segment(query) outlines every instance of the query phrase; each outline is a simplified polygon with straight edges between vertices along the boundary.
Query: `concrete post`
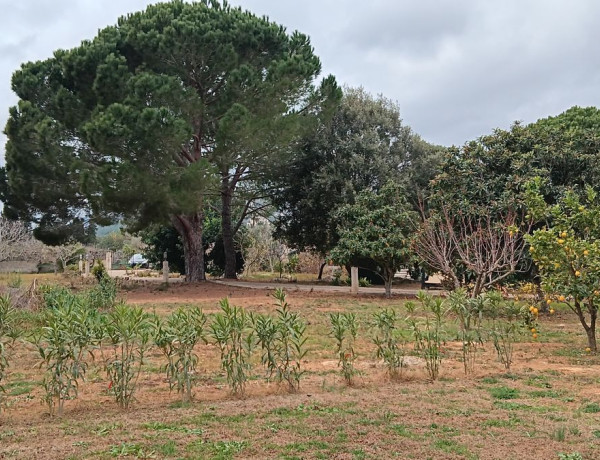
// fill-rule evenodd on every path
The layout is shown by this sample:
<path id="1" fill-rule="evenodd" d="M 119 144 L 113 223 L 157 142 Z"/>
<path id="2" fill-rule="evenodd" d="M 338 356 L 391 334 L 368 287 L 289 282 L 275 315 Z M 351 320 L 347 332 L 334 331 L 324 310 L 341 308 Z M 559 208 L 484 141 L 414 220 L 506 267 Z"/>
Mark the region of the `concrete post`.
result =
<path id="1" fill-rule="evenodd" d="M 87 277 L 90 275 L 90 264 L 89 255 L 86 255 L 85 264 L 85 269 L 84 276 Z"/>
<path id="2" fill-rule="evenodd" d="M 111 270 L 112 268 L 112 253 L 111 251 L 107 251 L 105 257 L 105 266 L 106 270 Z"/>
<path id="3" fill-rule="evenodd" d="M 79 274 L 82 275 L 83 273 L 83 256 L 84 255 L 80 254 L 79 259 Z"/>
<path id="4" fill-rule="evenodd" d="M 166 251 L 163 255 L 163 281 L 164 283 L 168 283 L 169 273 L 169 268 L 167 258 L 167 254 Z"/>
<path id="5" fill-rule="evenodd" d="M 354 295 L 358 294 L 359 290 L 359 282 L 358 271 L 358 267 L 351 267 L 351 293 Z"/>

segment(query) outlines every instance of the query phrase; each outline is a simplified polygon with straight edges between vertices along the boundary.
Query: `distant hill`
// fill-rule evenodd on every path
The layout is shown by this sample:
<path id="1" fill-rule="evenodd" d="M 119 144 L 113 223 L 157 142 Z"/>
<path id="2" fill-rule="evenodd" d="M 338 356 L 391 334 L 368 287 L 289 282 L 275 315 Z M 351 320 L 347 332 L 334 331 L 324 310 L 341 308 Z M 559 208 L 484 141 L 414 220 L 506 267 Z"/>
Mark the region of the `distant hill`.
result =
<path id="1" fill-rule="evenodd" d="M 107 235 L 111 233 L 120 231 L 121 225 L 119 223 L 108 226 L 100 227 L 99 226 L 96 232 L 96 237 L 102 237 Z"/>

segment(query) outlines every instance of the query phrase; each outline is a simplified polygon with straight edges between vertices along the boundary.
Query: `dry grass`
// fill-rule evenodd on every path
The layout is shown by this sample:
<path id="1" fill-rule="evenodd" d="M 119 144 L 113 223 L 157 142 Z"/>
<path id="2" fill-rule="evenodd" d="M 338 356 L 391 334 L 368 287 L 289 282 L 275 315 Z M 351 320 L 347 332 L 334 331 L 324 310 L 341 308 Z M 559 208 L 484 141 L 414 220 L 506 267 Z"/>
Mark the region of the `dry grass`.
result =
<path id="1" fill-rule="evenodd" d="M 113 458 L 228 458 L 429 459 L 558 459 L 558 453 L 580 452 L 585 459 L 600 458 L 600 359 L 586 353 L 583 333 L 572 314 L 559 309 L 557 315 L 542 317 L 539 342 L 517 344 L 512 372 L 508 375 L 496 359 L 491 343 L 478 353 L 475 375 L 464 377 L 458 343 L 447 342 L 440 381 L 428 382 L 421 362 L 415 357 L 401 379 L 390 383 L 380 362 L 375 361 L 367 327 L 362 327 L 358 344 L 358 366 L 362 373 L 355 388 L 346 388 L 339 374 L 332 339 L 328 337 L 328 314 L 332 311 L 353 311 L 364 326 L 374 311 L 385 306 L 404 312 L 403 300 L 298 292 L 288 295 L 288 301 L 308 322 L 310 351 L 305 364 L 307 372 L 298 394 L 290 394 L 265 381 L 256 356 L 254 376 L 244 400 L 232 399 L 219 368 L 217 349 L 209 344 L 200 347 L 200 383 L 195 392 L 195 402 L 182 407 L 178 396 L 170 392 L 160 367 L 163 361 L 157 349 L 151 352 L 141 377 L 137 401 L 127 413 L 119 410 L 107 392 L 108 382 L 98 363 L 93 363 L 86 382 L 81 385 L 79 399 L 67 403 L 63 419 L 49 418 L 40 402 L 40 371 L 35 368 L 37 350 L 31 345 L 18 347 L 7 383 L 9 408 L 0 415 L 0 458 L 54 459 Z M 130 301 L 144 305 L 147 310 L 167 314 L 180 304 L 198 304 L 208 312 L 217 311 L 217 299 L 230 294 L 232 302 L 257 312 L 274 312 L 273 302 L 269 292 L 204 284 L 193 286 L 171 286 L 168 290 L 140 289 L 126 293 Z"/>

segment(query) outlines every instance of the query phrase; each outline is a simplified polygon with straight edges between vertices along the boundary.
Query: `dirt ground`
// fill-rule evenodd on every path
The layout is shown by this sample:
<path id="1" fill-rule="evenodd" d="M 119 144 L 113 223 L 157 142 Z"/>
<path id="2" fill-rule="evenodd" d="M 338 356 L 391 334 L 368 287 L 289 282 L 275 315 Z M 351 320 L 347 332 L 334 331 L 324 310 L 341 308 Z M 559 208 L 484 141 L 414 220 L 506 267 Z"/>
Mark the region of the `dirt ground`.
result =
<path id="1" fill-rule="evenodd" d="M 300 392 L 292 394 L 265 379 L 257 356 L 254 374 L 244 399 L 232 397 L 220 368 L 218 350 L 210 344 L 199 347 L 199 379 L 194 402 L 183 406 L 177 393 L 171 393 L 161 366 L 164 362 L 158 349 L 152 349 L 139 379 L 135 403 L 128 411 L 119 410 L 108 390 L 109 383 L 98 359 L 90 366 L 86 381 L 80 384 L 78 399 L 67 402 L 64 417 L 50 417 L 46 407 L 40 403 L 42 372 L 36 366 L 39 359 L 34 345 L 21 345 L 13 358 L 7 382 L 7 409 L 0 414 L 0 458 L 44 459 L 123 458 L 225 458 L 432 459 L 559 459 L 559 454 L 580 453 L 584 459 L 600 459 L 600 359 L 585 352 L 582 330 L 570 313 L 562 310 L 541 319 L 540 342 L 519 342 L 515 348 L 515 361 L 509 373 L 498 363 L 492 344 L 486 344 L 478 353 L 475 373 L 465 377 L 460 359 L 460 343 L 446 342 L 440 380 L 429 382 L 421 359 L 409 356 L 409 365 L 399 380 L 390 382 L 381 363 L 377 361 L 366 330 L 360 332 L 358 368 L 361 372 L 354 387 L 347 387 L 340 377 L 332 341 L 327 335 L 327 314 L 332 311 L 352 311 L 365 321 L 378 307 L 402 308 L 403 299 L 316 292 L 290 292 L 288 302 L 306 318 L 311 333 Z M 203 283 L 193 285 L 175 284 L 165 290 L 152 284 L 122 292 L 127 302 L 164 315 L 181 305 L 200 305 L 207 314 L 218 310 L 218 301 L 227 295 L 232 303 L 262 313 L 274 312 L 272 292 Z"/>

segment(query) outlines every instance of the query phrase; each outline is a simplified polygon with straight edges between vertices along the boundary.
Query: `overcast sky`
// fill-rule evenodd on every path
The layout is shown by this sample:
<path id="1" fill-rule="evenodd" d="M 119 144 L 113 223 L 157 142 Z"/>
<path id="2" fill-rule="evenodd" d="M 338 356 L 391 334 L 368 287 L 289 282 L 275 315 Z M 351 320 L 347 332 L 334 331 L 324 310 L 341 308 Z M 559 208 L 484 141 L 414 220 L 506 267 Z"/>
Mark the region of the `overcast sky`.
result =
<path id="1" fill-rule="evenodd" d="M 508 128 L 515 119 L 527 122 L 558 114 L 572 106 L 600 106 L 600 2 L 593 0 L 506 0 L 501 2 L 478 0 L 302 0 L 232 0 L 230 4 L 239 5 L 286 26 L 290 31 L 298 30 L 310 36 L 316 52 L 322 60 L 324 74 L 333 73 L 340 83 L 362 87 L 374 94 L 380 94 L 399 102 L 403 121 L 429 142 L 445 145 L 458 145 L 492 131 L 495 127 Z M 114 24 L 120 15 L 143 9 L 150 1 L 138 0 L 0 0 L 0 126 L 5 127 L 9 107 L 17 102 L 10 88 L 11 75 L 23 62 L 51 57 L 54 49 L 75 47 L 81 40 L 93 38 L 99 28 Z M 4 156 L 5 136 L 0 138 L 0 158 Z"/>

